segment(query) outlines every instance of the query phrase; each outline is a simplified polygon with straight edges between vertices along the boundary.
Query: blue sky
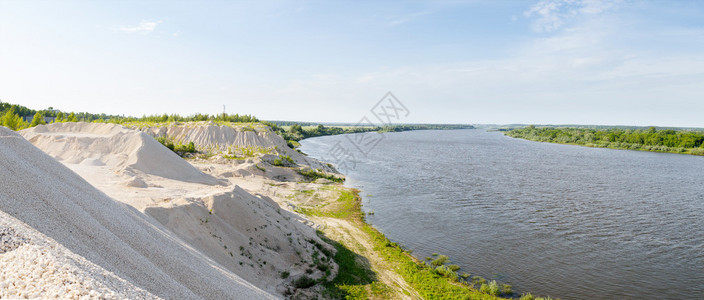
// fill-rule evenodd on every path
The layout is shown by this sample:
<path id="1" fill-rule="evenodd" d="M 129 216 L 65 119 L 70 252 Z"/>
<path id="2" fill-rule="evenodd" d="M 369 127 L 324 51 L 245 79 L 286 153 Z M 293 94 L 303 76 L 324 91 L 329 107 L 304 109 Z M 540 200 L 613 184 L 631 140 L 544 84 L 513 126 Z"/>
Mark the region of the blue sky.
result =
<path id="1" fill-rule="evenodd" d="M 228 112 L 253 114 L 262 119 L 355 122 L 364 116 L 387 91 L 392 91 L 411 113 L 400 122 L 461 123 L 617 124 L 704 127 L 704 1 L 644 1 L 554 0 L 532 1 L 126 1 L 24 1 L 0 0 L 0 100 L 36 108 L 52 106 L 61 110 L 133 115 L 172 113 L 219 113 L 225 104 Z"/>

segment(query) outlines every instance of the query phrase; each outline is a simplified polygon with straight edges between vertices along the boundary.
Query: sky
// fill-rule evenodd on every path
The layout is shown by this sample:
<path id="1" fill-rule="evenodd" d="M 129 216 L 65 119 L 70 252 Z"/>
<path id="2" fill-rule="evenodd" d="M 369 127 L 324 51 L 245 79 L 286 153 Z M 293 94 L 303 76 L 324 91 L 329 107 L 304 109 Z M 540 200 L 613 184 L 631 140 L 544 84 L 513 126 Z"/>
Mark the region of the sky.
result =
<path id="1" fill-rule="evenodd" d="M 288 120 L 326 122 L 357 122 L 370 115 L 376 104 L 390 91 L 407 110 L 395 121 L 401 123 L 530 124 L 581 124 L 704 127 L 704 1 L 571 0 L 511 1 L 507 0 L 365 1 L 64 1 L 0 0 L 0 101 L 19 104 L 36 109 L 52 107 L 66 111 L 132 115 L 222 113 L 224 104 L 227 113 L 252 114 L 264 120 Z"/>

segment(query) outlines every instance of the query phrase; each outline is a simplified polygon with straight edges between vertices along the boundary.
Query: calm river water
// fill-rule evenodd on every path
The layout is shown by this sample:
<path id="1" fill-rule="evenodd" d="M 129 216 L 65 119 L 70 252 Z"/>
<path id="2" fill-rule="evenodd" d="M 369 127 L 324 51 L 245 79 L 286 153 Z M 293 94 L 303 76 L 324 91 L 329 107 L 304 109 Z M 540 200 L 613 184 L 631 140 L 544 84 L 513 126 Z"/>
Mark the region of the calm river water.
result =
<path id="1" fill-rule="evenodd" d="M 417 131 L 383 134 L 383 139 L 373 148 L 346 135 L 322 137 L 303 140 L 301 150 L 317 158 L 346 164 L 347 185 L 362 189 L 364 211 L 375 212 L 366 219 L 394 241 L 414 250 L 414 255 L 421 259 L 435 252 L 447 255 L 466 272 L 513 285 L 514 291 L 570 299 L 704 299 L 704 157 L 583 147 L 533 142 L 505 137 L 501 133 L 478 130 L 452 130 L 448 131 Z M 368 133 L 368 138 L 376 137 L 377 133 Z"/>

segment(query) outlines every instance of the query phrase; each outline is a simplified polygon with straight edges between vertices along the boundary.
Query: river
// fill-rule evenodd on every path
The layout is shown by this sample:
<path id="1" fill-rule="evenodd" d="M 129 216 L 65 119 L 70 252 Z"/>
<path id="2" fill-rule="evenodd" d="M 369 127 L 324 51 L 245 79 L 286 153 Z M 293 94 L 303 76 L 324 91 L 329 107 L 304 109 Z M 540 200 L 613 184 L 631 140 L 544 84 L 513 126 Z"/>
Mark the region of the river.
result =
<path id="1" fill-rule="evenodd" d="M 515 292 L 571 299 L 704 299 L 704 157 L 684 155 L 592 148 L 535 142 L 507 137 L 500 133 L 481 130 L 433 130 L 395 133 L 366 133 L 367 140 L 381 137 L 378 143 L 364 144 L 358 136 L 343 135 L 312 138 L 301 141 L 301 150 L 313 157 L 338 163 L 347 177 L 346 185 L 362 190 L 363 210 L 371 213 L 366 220 L 381 231 L 391 240 L 413 250 L 416 257 L 423 259 L 433 253 L 446 254 L 466 272 L 512 285 Z"/>

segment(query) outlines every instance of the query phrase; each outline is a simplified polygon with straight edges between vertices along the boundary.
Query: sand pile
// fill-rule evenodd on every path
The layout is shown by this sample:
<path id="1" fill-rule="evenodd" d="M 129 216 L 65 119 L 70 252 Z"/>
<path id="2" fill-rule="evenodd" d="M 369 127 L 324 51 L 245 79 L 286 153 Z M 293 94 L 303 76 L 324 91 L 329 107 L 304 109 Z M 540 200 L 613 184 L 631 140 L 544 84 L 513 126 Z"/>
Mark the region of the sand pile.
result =
<path id="1" fill-rule="evenodd" d="M 3 229 L 3 242 L 8 241 L 0 258 L 2 270 L 24 269 L 37 270 L 57 266 L 57 272 L 74 278 L 66 277 L 64 281 L 71 289 L 74 283 L 85 289 L 90 287 L 107 297 L 111 291 L 129 298 L 149 297 L 149 293 L 163 298 L 256 299 L 273 298 L 173 236 L 164 226 L 127 205 L 115 201 L 96 189 L 70 170 L 33 146 L 16 133 L 0 126 L 0 207 Z M 18 293 L 17 290 L 38 291 L 26 283 L 57 280 L 43 277 L 38 278 L 30 273 L 27 281 L 15 281 L 15 277 L 4 275 L 0 287 L 3 294 Z M 114 136 L 120 129 L 104 128 L 72 135 L 57 135 L 56 142 L 68 139 L 80 142 L 83 136 Z M 96 159 L 107 164 L 112 163 L 105 157 L 86 156 L 85 159 Z M 46 288 L 39 297 L 48 297 L 51 286 Z M 75 153 L 68 153 L 66 159 L 80 156 Z M 93 124 L 70 124 L 79 128 Z M 73 261 L 74 265 L 61 263 L 64 259 Z M 126 147 L 103 144 L 97 147 Z M 53 246 L 55 251 L 42 251 Z M 40 269 L 31 267 L 38 262 Z M 141 148 L 151 147 L 145 142 Z M 88 261 L 75 259 L 75 255 Z"/>
<path id="2" fill-rule="evenodd" d="M 223 153 L 234 152 L 239 148 L 246 148 L 258 152 L 267 152 L 274 155 L 288 155 L 298 166 L 307 166 L 316 169 L 337 173 L 334 169 L 315 159 L 307 157 L 289 147 L 284 139 L 271 130 L 268 126 L 260 125 L 253 126 L 249 125 L 226 126 L 200 122 L 156 127 L 145 127 L 140 130 L 154 137 L 166 137 L 178 143 L 185 144 L 193 142 L 198 150 L 213 153 Z"/>
<path id="3" fill-rule="evenodd" d="M 128 178 L 128 185 L 137 186 L 145 186 L 138 175 L 147 174 L 181 181 L 208 184 L 218 184 L 215 179 L 201 172 L 183 160 L 177 155 L 146 134 L 114 124 L 84 123 L 56 123 L 47 125 L 42 125 L 21 131 L 22 135 L 33 144 L 63 163 L 70 164 L 78 164 L 90 166 L 107 166 L 114 172 L 121 174 Z"/>
<path id="4" fill-rule="evenodd" d="M 304 275 L 314 278 L 326 276 L 331 280 L 337 272 L 337 266 L 332 260 L 333 249 L 318 238 L 312 228 L 305 224 L 305 220 L 292 213 L 282 209 L 272 199 L 254 196 L 239 187 L 235 187 L 232 191 L 215 194 L 201 199 L 176 199 L 163 204 L 145 208 L 145 212 L 155 218 L 185 241 L 236 274 L 268 292 L 283 294 L 290 288 L 292 280 Z M 288 274 L 289 278 L 282 278 L 283 273 Z M 311 269 L 312 273 L 306 273 L 306 269 Z"/>

